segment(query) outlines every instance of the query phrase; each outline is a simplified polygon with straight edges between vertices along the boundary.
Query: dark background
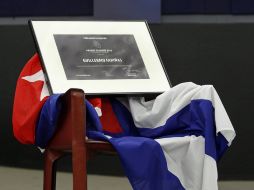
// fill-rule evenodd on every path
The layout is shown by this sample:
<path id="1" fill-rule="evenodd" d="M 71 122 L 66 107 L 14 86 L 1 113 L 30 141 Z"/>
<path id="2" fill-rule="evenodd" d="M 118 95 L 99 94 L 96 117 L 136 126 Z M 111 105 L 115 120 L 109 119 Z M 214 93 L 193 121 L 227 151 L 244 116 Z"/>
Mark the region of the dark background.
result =
<path id="1" fill-rule="evenodd" d="M 219 164 L 219 179 L 254 179 L 254 166 L 252 163 L 254 159 L 254 151 L 252 139 L 254 135 L 254 130 L 252 121 L 254 110 L 254 24 L 167 24 L 151 24 L 150 27 L 159 51 L 169 76 L 173 85 L 183 82 L 190 81 L 200 84 L 213 84 L 217 90 L 222 100 L 236 130 L 237 136 L 231 147 Z M 12 132 L 11 118 L 13 98 L 15 89 L 16 81 L 21 70 L 25 63 L 35 52 L 34 43 L 31 34 L 27 25 L 6 26 L 2 25 L 0 28 L 0 79 L 1 83 L 0 88 L 0 101 L 1 107 L 0 126 L 0 165 L 5 165 L 19 167 L 42 168 L 43 163 L 42 156 L 36 147 L 18 143 L 14 138 Z M 101 156 L 88 165 L 90 173 L 103 173 L 116 175 L 123 174 L 118 158 L 110 156 Z M 70 164 L 68 159 L 65 159 L 60 162 L 60 168 L 64 170 L 69 170 Z"/>
<path id="2" fill-rule="evenodd" d="M 89 16 L 93 15 L 93 0 L 0 0 L 0 16 L 10 17 L 17 16 L 82 16 Z M 253 14 L 254 10 L 254 0 L 161 0 L 161 10 L 163 15 L 172 14 Z"/>
<path id="3" fill-rule="evenodd" d="M 144 15 L 154 17 L 163 15 L 166 19 L 172 19 L 171 15 L 176 16 L 184 16 L 188 20 L 190 16 L 194 15 L 194 20 L 199 17 L 204 21 L 206 16 L 214 16 L 215 20 L 222 24 L 202 24 L 188 23 L 174 24 L 170 23 L 150 24 L 151 30 L 169 76 L 173 85 L 183 82 L 190 81 L 200 84 L 213 84 L 217 90 L 222 100 L 235 128 L 237 136 L 231 147 L 219 164 L 219 179 L 224 180 L 242 179 L 249 180 L 254 180 L 254 163 L 254 147 L 252 141 L 254 130 L 252 126 L 252 119 L 254 112 L 254 21 L 254 0 L 160 0 L 161 10 L 156 9 L 150 0 L 145 1 L 137 0 L 120 0 L 130 2 L 129 6 L 121 7 L 130 15 L 115 15 L 114 10 L 108 10 L 108 15 L 113 14 L 112 19 L 130 18 L 134 15 Z M 43 16 L 50 20 L 57 16 L 57 20 L 63 17 L 71 17 L 81 19 L 99 19 L 94 14 L 104 0 L 87 0 L 0 0 L 0 21 L 8 25 L 0 25 L 0 103 L 1 108 L 0 125 L 0 165 L 18 167 L 43 168 L 43 157 L 36 147 L 29 145 L 22 145 L 15 140 L 12 133 L 11 115 L 16 81 L 21 70 L 25 63 L 36 52 L 32 36 L 27 25 L 10 25 L 20 19 L 26 20 L 31 17 L 39 18 Z M 88 164 L 90 173 L 117 175 L 124 175 L 118 157 L 108 156 L 100 156 Z M 61 160 L 59 166 L 60 170 L 70 170 L 70 158 Z M 233 22 L 241 18 L 246 24 L 225 23 L 229 15 Z M 141 11 L 133 5 L 146 2 Z M 253 22 L 248 24 L 244 21 L 253 19 Z M 107 6 L 101 7 L 106 10 Z"/>

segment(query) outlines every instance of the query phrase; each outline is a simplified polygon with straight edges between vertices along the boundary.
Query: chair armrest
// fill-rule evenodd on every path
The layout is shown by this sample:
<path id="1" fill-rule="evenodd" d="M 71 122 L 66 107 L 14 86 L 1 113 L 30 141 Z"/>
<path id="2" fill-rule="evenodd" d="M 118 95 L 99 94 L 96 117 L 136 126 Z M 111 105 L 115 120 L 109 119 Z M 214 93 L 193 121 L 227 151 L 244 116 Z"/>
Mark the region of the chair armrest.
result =
<path id="1" fill-rule="evenodd" d="M 71 147 L 78 145 L 78 146 L 82 145 L 83 146 L 85 141 L 85 137 L 84 139 L 86 133 L 85 128 L 86 122 L 86 113 L 84 99 L 85 101 L 85 96 L 83 90 L 77 89 L 70 89 L 65 93 L 64 93 L 60 100 L 62 105 L 61 114 L 60 112 L 59 117 L 57 125 L 57 129 L 47 148 L 63 150 L 68 150 L 73 148 Z"/>

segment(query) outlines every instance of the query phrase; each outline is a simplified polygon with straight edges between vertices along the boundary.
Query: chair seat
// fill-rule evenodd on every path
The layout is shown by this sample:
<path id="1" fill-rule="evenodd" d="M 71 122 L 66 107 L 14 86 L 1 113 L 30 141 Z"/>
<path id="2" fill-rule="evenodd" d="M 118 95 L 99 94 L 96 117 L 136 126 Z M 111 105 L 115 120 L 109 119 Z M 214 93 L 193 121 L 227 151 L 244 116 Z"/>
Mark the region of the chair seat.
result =
<path id="1" fill-rule="evenodd" d="M 88 154 L 90 152 L 94 152 L 111 153 L 115 153 L 115 150 L 111 143 L 105 141 L 101 141 L 90 139 L 86 139 L 85 143 L 86 143 L 87 150 Z M 71 148 L 60 149 L 57 147 L 52 146 L 50 149 L 55 150 L 61 152 L 69 153 L 72 152 Z"/>
<path id="2" fill-rule="evenodd" d="M 93 151 L 99 150 L 101 152 L 107 152 L 111 153 L 116 151 L 115 150 L 113 146 L 108 142 L 104 141 L 100 141 L 89 139 L 85 142 L 86 144 L 88 149 L 93 149 Z"/>

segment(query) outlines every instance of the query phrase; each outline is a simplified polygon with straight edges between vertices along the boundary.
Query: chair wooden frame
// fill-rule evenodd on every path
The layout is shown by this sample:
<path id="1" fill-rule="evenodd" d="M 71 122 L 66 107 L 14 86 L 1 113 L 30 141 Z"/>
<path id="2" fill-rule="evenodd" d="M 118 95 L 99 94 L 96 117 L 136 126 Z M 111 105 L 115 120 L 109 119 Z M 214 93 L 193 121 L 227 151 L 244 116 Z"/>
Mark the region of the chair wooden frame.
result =
<path id="1" fill-rule="evenodd" d="M 86 112 L 84 100 L 85 100 L 85 95 L 83 91 L 79 89 L 70 89 L 61 97 L 62 107 L 61 111 L 57 125 L 57 130 L 54 136 L 49 143 L 45 150 L 44 157 L 44 177 L 43 190 L 55 190 L 56 184 L 56 163 L 59 159 L 65 155 L 70 153 L 72 157 L 73 186 L 73 190 L 87 190 L 87 172 L 86 163 L 89 158 L 93 155 L 98 152 L 107 152 L 114 153 L 115 151 L 111 144 L 107 142 L 90 140 L 85 138 L 86 130 Z"/>

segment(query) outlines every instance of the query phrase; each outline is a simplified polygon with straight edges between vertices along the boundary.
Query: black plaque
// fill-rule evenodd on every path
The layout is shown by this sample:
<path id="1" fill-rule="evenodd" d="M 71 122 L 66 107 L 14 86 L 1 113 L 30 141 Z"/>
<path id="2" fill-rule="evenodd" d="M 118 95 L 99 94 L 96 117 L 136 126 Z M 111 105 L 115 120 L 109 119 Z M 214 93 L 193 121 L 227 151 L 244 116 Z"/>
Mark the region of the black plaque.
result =
<path id="1" fill-rule="evenodd" d="M 133 35 L 63 35 L 55 34 L 54 37 L 67 79 L 68 80 L 85 80 L 128 79 L 150 79 L 146 69 L 135 39 Z"/>

